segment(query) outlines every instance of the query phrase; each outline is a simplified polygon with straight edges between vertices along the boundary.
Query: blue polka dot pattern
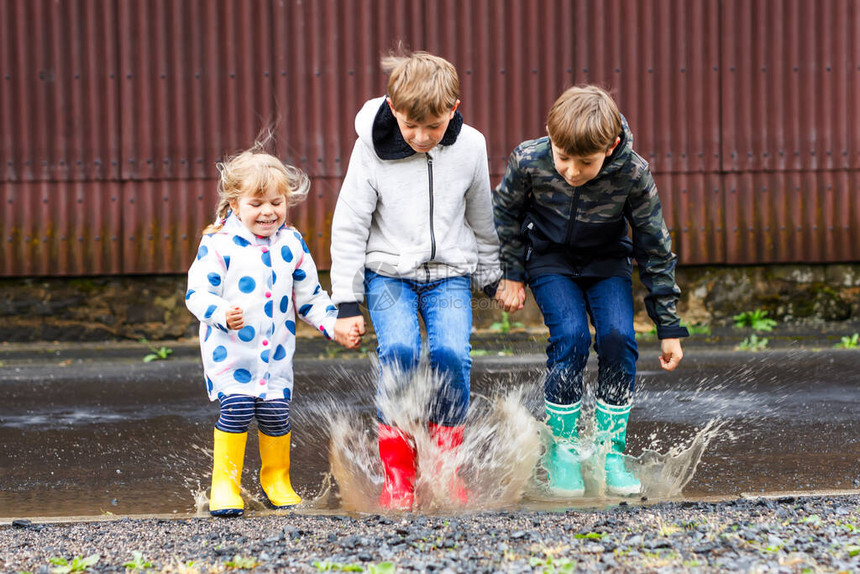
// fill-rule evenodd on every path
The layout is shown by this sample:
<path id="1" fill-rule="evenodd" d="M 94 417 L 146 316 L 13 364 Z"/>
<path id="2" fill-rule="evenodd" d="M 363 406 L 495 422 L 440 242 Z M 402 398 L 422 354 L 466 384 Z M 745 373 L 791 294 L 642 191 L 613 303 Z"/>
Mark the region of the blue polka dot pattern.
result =
<path id="1" fill-rule="evenodd" d="M 240 330 L 237 334 L 238 338 L 244 342 L 248 342 L 254 339 L 256 333 L 254 328 L 250 326 L 246 326 Z"/>
<path id="2" fill-rule="evenodd" d="M 205 334 L 204 338 L 204 342 L 208 340 L 211 335 L 213 331 L 212 327 L 209 325 L 207 325 L 206 333 Z"/>
<path id="3" fill-rule="evenodd" d="M 301 281 L 305 279 L 306 275 L 305 271 L 304 271 L 300 269 L 296 269 L 293 273 L 293 277 L 294 281 Z"/>
<path id="4" fill-rule="evenodd" d="M 289 247 L 290 246 L 283 246 L 281 249 L 281 255 L 283 259 L 287 262 L 291 262 L 293 259 L 293 254 Z"/>
<path id="5" fill-rule="evenodd" d="M 195 293 L 195 290 L 191 289 L 189 289 L 186 294 L 185 299 L 188 300 L 189 300 L 191 296 Z"/>
<path id="6" fill-rule="evenodd" d="M 298 311 L 299 314 L 304 317 L 312 309 L 312 305 L 308 304 L 304 304 Z"/>
<path id="7" fill-rule="evenodd" d="M 238 286 L 240 291 L 244 293 L 249 293 L 253 292 L 256 287 L 256 282 L 252 277 L 248 276 L 244 276 L 239 279 Z"/>
<path id="8" fill-rule="evenodd" d="M 210 305 L 207 309 L 204 314 L 204 318 L 207 319 L 211 318 L 217 309 L 217 305 Z"/>
<path id="9" fill-rule="evenodd" d="M 261 258 L 263 262 L 267 267 L 271 267 L 272 266 L 271 259 L 271 255 L 269 251 L 267 251 L 262 253 Z"/>
<path id="10" fill-rule="evenodd" d="M 207 390 L 207 392 L 211 393 L 212 392 L 214 388 L 214 384 L 213 383 L 209 377 L 206 377 L 205 379 Z"/>
<path id="11" fill-rule="evenodd" d="M 273 303 L 272 301 L 268 301 L 264 306 L 264 311 L 267 317 L 272 318 L 273 316 Z"/>
<path id="12" fill-rule="evenodd" d="M 241 247 L 246 247 L 250 245 L 251 245 L 251 243 L 243 237 L 237 235 L 233 237 L 233 242 L 237 245 Z"/>
<path id="13" fill-rule="evenodd" d="M 212 354 L 214 362 L 220 362 L 226 359 L 227 355 L 227 349 L 222 345 L 220 345 L 214 349 Z"/>
<path id="14" fill-rule="evenodd" d="M 282 360 L 286 355 L 286 351 L 285 349 L 282 345 L 278 344 L 276 348 L 273 357 L 274 360 Z"/>
<path id="15" fill-rule="evenodd" d="M 277 274 L 274 272 L 273 272 L 271 277 L 272 281 L 272 287 L 277 281 Z"/>
<path id="16" fill-rule="evenodd" d="M 240 383 L 249 383 L 251 380 L 251 374 L 248 370 L 244 369 L 238 369 L 232 374 L 235 380 Z"/>
<path id="17" fill-rule="evenodd" d="M 229 269 L 230 265 L 230 256 L 224 256 L 225 268 L 225 269 Z"/>
<path id="18" fill-rule="evenodd" d="M 308 254 L 310 253 L 309 249 L 307 245 L 304 241 L 305 240 L 301 239 L 301 243 L 303 251 Z"/>
<path id="19" fill-rule="evenodd" d="M 208 249 L 205 245 L 201 245 L 199 248 L 196 258 L 198 260 L 202 259 L 204 257 L 208 254 Z"/>
<path id="20" fill-rule="evenodd" d="M 221 276 L 219 274 L 212 272 L 207 275 L 207 278 L 209 282 L 212 286 L 216 286 L 216 287 L 220 285 L 222 280 Z"/>
<path id="21" fill-rule="evenodd" d="M 270 349 L 269 351 L 268 349 L 263 351 L 260 355 L 261 360 L 266 363 L 270 362 L 269 361 Z"/>
<path id="22" fill-rule="evenodd" d="M 321 286 L 319 285 L 318 284 L 315 288 L 313 295 L 317 295 L 321 290 Z"/>
<path id="23" fill-rule="evenodd" d="M 337 307 L 333 306 L 334 305 L 330 305 L 326 307 L 326 312 L 329 313 L 337 310 Z"/>
<path id="24" fill-rule="evenodd" d="M 283 296 L 280 302 L 279 307 L 281 313 L 286 313 L 289 305 L 289 297 L 287 296 Z"/>
<path id="25" fill-rule="evenodd" d="M 287 328 L 292 335 L 295 335 L 296 331 L 296 326 L 295 322 L 289 320 L 285 322 L 285 324 Z"/>

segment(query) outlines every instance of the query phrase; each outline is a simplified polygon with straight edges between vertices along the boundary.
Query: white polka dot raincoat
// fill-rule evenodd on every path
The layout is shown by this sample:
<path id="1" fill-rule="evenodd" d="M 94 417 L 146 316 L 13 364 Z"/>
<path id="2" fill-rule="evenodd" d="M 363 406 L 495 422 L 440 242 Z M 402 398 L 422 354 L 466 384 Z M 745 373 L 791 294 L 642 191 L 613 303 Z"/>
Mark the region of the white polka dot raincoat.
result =
<path id="1" fill-rule="evenodd" d="M 291 399 L 293 383 L 292 361 L 295 349 L 296 313 L 307 323 L 317 328 L 329 339 L 333 335 L 337 312 L 328 295 L 320 286 L 315 264 L 301 235 L 291 227 L 283 227 L 269 238 L 257 238 L 232 213 L 218 232 L 202 237 L 196 259 L 188 271 L 187 307 L 200 321 L 200 344 L 206 384 L 210 399 L 214 401 L 225 395 L 237 394 L 267 399 Z M 238 331 L 227 329 L 225 312 L 234 305 L 243 308 L 245 326 Z"/>

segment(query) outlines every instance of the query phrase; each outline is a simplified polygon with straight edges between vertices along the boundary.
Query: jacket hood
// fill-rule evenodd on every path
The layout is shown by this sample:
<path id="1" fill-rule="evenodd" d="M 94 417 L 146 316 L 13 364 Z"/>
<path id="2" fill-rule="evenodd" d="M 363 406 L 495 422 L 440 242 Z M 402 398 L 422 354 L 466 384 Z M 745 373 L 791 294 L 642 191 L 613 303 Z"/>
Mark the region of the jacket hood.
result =
<path id="1" fill-rule="evenodd" d="M 622 132 L 620 136 L 620 141 L 611 155 L 606 159 L 598 177 L 609 176 L 619 171 L 628 162 L 633 151 L 633 135 L 626 119 L 622 114 Z"/>
<path id="2" fill-rule="evenodd" d="M 395 118 L 384 96 L 367 101 L 355 117 L 355 129 L 360 140 L 373 149 L 379 158 L 385 160 L 403 159 L 416 153 L 403 138 Z M 438 145 L 452 145 L 457 139 L 463 125 L 463 118 L 459 111 L 456 111 L 442 139 Z"/>

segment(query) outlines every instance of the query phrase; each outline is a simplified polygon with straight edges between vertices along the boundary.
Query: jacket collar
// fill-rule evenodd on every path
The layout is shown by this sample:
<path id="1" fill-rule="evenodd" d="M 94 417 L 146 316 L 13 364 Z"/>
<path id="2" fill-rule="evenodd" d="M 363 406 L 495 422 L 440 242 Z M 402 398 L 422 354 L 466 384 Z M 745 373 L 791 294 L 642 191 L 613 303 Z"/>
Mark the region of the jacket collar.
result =
<path id="1" fill-rule="evenodd" d="M 386 160 L 403 159 L 416 153 L 403 138 L 395 118 L 385 98 L 375 116 L 372 127 L 372 139 L 375 152 L 380 159 Z M 448 127 L 439 145 L 452 145 L 456 140 L 463 126 L 463 118 L 459 111 L 455 111 L 454 116 L 449 123 Z"/>

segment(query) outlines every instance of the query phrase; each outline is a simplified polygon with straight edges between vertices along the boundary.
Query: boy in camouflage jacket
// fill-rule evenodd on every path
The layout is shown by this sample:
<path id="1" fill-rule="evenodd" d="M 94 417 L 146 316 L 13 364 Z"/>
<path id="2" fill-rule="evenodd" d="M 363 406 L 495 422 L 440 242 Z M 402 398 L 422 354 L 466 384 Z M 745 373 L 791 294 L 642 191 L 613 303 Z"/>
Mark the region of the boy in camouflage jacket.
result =
<path id="1" fill-rule="evenodd" d="M 644 304 L 661 340 L 661 367 L 671 372 L 683 357 L 680 339 L 689 335 L 675 311 L 680 292 L 673 277 L 676 260 L 655 185 L 646 161 L 632 150 L 632 133 L 609 93 L 595 86 L 577 86 L 561 94 L 546 118 L 548 137 L 522 142 L 511 154 L 504 179 L 494 193 L 494 213 L 504 274 L 496 296 L 508 313 L 522 308 L 525 297 L 524 285 L 528 283 L 550 331 L 545 388 L 545 409 L 554 440 L 544 457 L 551 492 L 562 497 L 582 496 L 584 487 L 579 458 L 572 447 L 576 439 L 583 389 L 583 375 L 592 341 L 587 320 L 591 319 L 596 331 L 595 344 L 599 365 L 595 416 L 598 440 L 609 441 L 604 469 L 606 493 L 627 496 L 641 492 L 641 483 L 626 469 L 623 458 L 638 355 L 633 325 L 632 256 L 638 261 L 640 278 L 648 291 Z"/>

